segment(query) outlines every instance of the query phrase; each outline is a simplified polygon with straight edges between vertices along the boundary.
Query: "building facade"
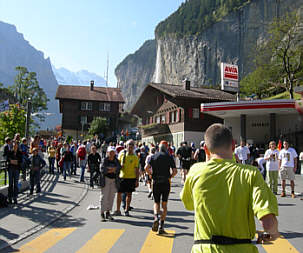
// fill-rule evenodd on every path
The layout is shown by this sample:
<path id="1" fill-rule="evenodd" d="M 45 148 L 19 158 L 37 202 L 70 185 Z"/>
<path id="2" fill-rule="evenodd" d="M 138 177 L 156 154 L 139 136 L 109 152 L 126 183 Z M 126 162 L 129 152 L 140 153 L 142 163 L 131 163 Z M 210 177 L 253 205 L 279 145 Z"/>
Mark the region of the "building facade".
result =
<path id="1" fill-rule="evenodd" d="M 231 101 L 236 100 L 234 96 L 223 91 L 211 89 L 190 87 L 190 81 L 186 81 L 183 86 L 177 85 L 150 83 L 143 92 L 130 112 L 141 118 L 142 122 L 141 128 L 142 141 L 155 144 L 164 139 L 170 142 L 175 146 L 179 146 L 182 141 L 194 142 L 196 146 L 204 139 L 204 133 L 208 126 L 216 122 L 224 122 L 220 118 L 205 114 L 200 112 L 200 103 L 207 102 Z"/>
<path id="2" fill-rule="evenodd" d="M 59 101 L 60 114 L 62 112 L 62 127 L 63 135 L 68 136 L 72 136 L 77 139 L 86 134 L 93 119 L 97 117 L 102 117 L 106 118 L 110 128 L 113 132 L 117 131 L 118 121 L 124 102 L 120 89 L 104 87 L 95 87 L 93 81 L 90 86 L 59 85 L 57 89 L 56 97 Z"/>

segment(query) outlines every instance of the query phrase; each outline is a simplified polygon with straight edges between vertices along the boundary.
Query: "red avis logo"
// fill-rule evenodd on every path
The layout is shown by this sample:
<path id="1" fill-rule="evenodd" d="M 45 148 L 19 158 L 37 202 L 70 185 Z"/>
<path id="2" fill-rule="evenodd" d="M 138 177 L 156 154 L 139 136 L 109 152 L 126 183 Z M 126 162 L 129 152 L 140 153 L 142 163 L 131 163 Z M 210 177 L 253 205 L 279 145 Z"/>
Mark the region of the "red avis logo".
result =
<path id="1" fill-rule="evenodd" d="M 224 71 L 224 78 L 236 80 L 238 80 L 238 71 L 237 67 L 231 66 L 225 66 Z"/>

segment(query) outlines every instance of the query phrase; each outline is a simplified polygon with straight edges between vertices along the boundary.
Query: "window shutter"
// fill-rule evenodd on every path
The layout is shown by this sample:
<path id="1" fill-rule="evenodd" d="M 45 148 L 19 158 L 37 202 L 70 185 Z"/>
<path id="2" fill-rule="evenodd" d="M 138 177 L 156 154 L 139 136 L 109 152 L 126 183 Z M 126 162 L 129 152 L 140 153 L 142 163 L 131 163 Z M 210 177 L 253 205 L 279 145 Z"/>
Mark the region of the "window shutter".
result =
<path id="1" fill-rule="evenodd" d="M 204 115 L 201 111 L 200 114 L 200 119 L 204 119 Z"/>
<path id="2" fill-rule="evenodd" d="M 188 111 L 189 119 L 192 119 L 193 117 L 193 108 L 188 108 Z"/>
<path id="3" fill-rule="evenodd" d="M 166 112 L 166 124 L 169 124 L 170 122 L 170 113 L 168 112 Z"/>
<path id="4" fill-rule="evenodd" d="M 176 116 L 176 122 L 180 122 L 181 120 L 181 110 L 179 107 L 177 110 L 177 116 L 176 114 L 177 118 Z"/>
<path id="5" fill-rule="evenodd" d="M 153 117 L 150 117 L 149 122 L 151 125 L 153 122 Z"/>

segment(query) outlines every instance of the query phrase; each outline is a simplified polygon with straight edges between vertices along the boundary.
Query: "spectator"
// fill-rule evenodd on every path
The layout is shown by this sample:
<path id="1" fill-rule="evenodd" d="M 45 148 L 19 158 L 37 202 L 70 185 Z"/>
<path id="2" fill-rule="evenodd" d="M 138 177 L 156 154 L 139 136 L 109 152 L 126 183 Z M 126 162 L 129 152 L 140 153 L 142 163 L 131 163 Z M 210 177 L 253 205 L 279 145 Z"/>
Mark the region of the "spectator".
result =
<path id="1" fill-rule="evenodd" d="M 30 162 L 29 157 L 29 148 L 27 144 L 27 139 L 23 137 L 22 142 L 20 146 L 20 149 L 22 153 L 22 167 L 21 165 L 22 173 L 22 178 L 25 182 L 26 178 L 26 171 Z"/>
<path id="2" fill-rule="evenodd" d="M 275 141 L 271 141 L 269 144 L 269 148 L 265 153 L 264 158 L 266 161 L 266 166 L 268 174 L 268 181 L 270 189 L 272 190 L 274 194 L 277 194 L 278 186 L 278 179 L 279 163 L 278 159 L 279 155 L 279 151 L 276 149 L 276 145 Z"/>
<path id="3" fill-rule="evenodd" d="M 9 204 L 12 204 L 12 199 L 14 200 L 14 204 L 17 204 L 18 190 L 18 184 L 21 166 L 22 164 L 22 154 L 20 150 L 19 151 L 19 146 L 17 142 L 13 142 L 12 145 L 12 150 L 8 151 L 7 155 L 8 165 L 9 186 L 8 189 L 8 200 Z"/>
<path id="4" fill-rule="evenodd" d="M 116 157 L 116 151 L 114 147 L 108 147 L 107 153 L 107 157 L 105 157 L 101 166 L 101 183 L 100 181 L 101 191 L 100 201 L 101 209 L 101 221 L 112 220 L 111 212 L 113 205 L 115 194 L 119 186 L 119 175 L 121 167 L 119 160 Z"/>
<path id="5" fill-rule="evenodd" d="M 7 160 L 9 151 L 13 150 L 12 149 L 12 145 L 11 140 L 8 136 L 7 138 L 6 136 L 5 141 L 3 156 L 5 160 Z"/>
<path id="6" fill-rule="evenodd" d="M 49 168 L 49 172 L 50 174 L 54 174 L 54 167 L 56 152 L 56 150 L 52 142 L 48 148 L 47 152 L 48 154 Z"/>
<path id="7" fill-rule="evenodd" d="M 63 172 L 64 182 L 66 179 L 66 173 L 68 173 L 71 178 L 71 164 L 73 160 L 73 156 L 71 152 L 70 153 L 70 148 L 68 143 L 65 143 L 63 148 L 61 150 L 63 149 L 64 151 L 62 152 L 63 166 Z"/>
<path id="8" fill-rule="evenodd" d="M 295 181 L 295 174 L 297 167 L 297 157 L 298 157 L 297 153 L 294 148 L 289 147 L 289 142 L 285 140 L 283 143 L 283 149 L 280 151 L 279 156 L 279 165 L 280 175 L 282 183 L 282 190 L 281 197 L 285 197 L 286 195 L 285 189 L 286 185 L 286 179 L 290 179 L 291 190 L 291 194 L 292 198 L 295 198 L 295 194 L 294 190 L 295 186 L 294 179 Z"/>
<path id="9" fill-rule="evenodd" d="M 238 146 L 235 150 L 235 154 L 236 154 L 238 158 L 240 163 L 245 164 L 249 164 L 250 154 L 249 148 L 244 144 L 246 144 L 244 140 L 241 140 L 240 145 L 241 146 Z"/>
<path id="10" fill-rule="evenodd" d="M 99 175 L 100 165 L 101 161 L 102 161 L 101 157 L 99 153 L 97 153 L 97 149 L 95 145 L 93 145 L 92 144 L 90 153 L 88 156 L 88 169 L 90 173 L 90 187 L 94 188 L 94 183 L 95 177 L 94 179 L 95 174 L 97 176 Z"/>
<path id="11" fill-rule="evenodd" d="M 33 151 L 33 153 L 30 159 L 31 163 L 30 172 L 30 195 L 32 195 L 34 190 L 34 186 L 36 185 L 36 193 L 40 193 L 41 192 L 40 181 L 40 172 L 41 170 L 46 164 L 44 160 L 38 153 L 38 148 L 35 148 L 31 151 Z"/>
<path id="12" fill-rule="evenodd" d="M 81 170 L 80 178 L 80 182 L 84 182 L 84 176 L 86 165 L 86 154 L 87 156 L 86 149 L 86 142 L 82 143 L 84 144 L 79 144 L 79 147 L 77 151 L 77 156 L 79 159 L 80 166 Z"/>

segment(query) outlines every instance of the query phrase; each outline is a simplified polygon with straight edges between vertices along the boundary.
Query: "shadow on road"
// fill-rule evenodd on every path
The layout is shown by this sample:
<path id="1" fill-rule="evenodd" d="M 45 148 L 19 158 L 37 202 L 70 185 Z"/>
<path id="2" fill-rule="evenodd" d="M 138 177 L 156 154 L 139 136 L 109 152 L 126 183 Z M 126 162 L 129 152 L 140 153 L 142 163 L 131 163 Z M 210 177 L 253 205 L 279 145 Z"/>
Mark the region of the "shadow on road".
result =
<path id="1" fill-rule="evenodd" d="M 281 236 L 282 235 L 287 239 L 299 238 L 303 238 L 303 233 L 299 232 L 295 232 L 290 231 L 286 232 L 281 232 Z"/>

